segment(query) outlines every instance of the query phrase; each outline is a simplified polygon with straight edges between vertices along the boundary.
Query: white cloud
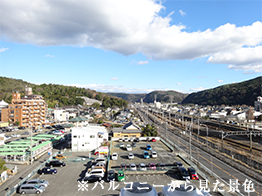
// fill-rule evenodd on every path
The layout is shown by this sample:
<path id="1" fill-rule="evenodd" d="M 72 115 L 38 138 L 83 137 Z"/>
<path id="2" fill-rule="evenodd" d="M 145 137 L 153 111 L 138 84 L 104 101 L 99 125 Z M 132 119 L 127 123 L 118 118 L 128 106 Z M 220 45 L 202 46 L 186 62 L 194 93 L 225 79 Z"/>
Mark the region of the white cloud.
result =
<path id="1" fill-rule="evenodd" d="M 218 80 L 219 83 L 225 82 L 222 80 Z"/>
<path id="2" fill-rule="evenodd" d="M 5 51 L 10 49 L 8 48 L 0 48 L 0 52 L 4 52 Z"/>
<path id="3" fill-rule="evenodd" d="M 109 80 L 118 80 L 118 78 L 112 78 Z"/>
<path id="4" fill-rule="evenodd" d="M 148 61 L 140 61 L 136 63 L 139 65 L 148 64 L 150 62 Z"/>
<path id="5" fill-rule="evenodd" d="M 233 51 L 241 50 L 244 47 L 253 47 L 261 45 L 262 41 L 262 22 L 258 21 L 248 26 L 243 26 L 237 27 L 233 24 L 225 24 L 220 26 L 213 30 L 209 29 L 203 31 L 187 32 L 186 26 L 170 24 L 172 12 L 165 17 L 160 16 L 161 10 L 166 9 L 159 1 L 151 0 L 141 0 L 137 1 L 129 0 L 116 0 L 106 1 L 102 0 L 90 1 L 73 1 L 65 0 L 61 1 L 39 0 L 33 3 L 29 0 L 18 1 L 12 0 L 1 0 L 1 18 L 0 22 L 1 28 L 0 36 L 5 37 L 7 41 L 33 44 L 43 46 L 70 46 L 93 47 L 116 52 L 126 55 L 130 55 L 138 53 L 144 54 L 148 59 L 159 60 L 169 59 L 173 60 L 177 59 L 181 60 L 212 56 L 214 58 L 223 53 L 237 54 Z M 240 69 L 254 71 L 260 70 L 260 66 L 252 63 L 247 65 L 243 64 L 239 65 L 235 64 L 230 65 L 229 69 Z M 211 58 L 208 62 L 216 62 Z"/>
<path id="6" fill-rule="evenodd" d="M 195 92 L 204 90 L 206 89 L 202 87 L 199 87 L 195 88 L 190 88 L 191 93 L 192 92 Z"/>
<path id="7" fill-rule="evenodd" d="M 259 46 L 255 47 L 247 47 L 238 49 L 234 51 L 228 52 L 221 52 L 217 53 L 210 57 L 207 61 L 208 63 L 225 64 L 229 64 L 228 69 L 240 70 L 244 70 L 245 72 L 243 73 L 255 73 L 262 72 L 262 46 Z"/>
<path id="8" fill-rule="evenodd" d="M 186 12 L 184 12 L 181 10 L 179 10 L 179 14 L 180 12 L 181 16 L 185 16 L 186 14 Z"/>
<path id="9" fill-rule="evenodd" d="M 52 57 L 53 59 L 54 55 L 48 55 L 50 54 L 44 56 L 47 57 Z"/>
<path id="10" fill-rule="evenodd" d="M 177 85 L 181 85 L 181 83 L 177 83 Z"/>

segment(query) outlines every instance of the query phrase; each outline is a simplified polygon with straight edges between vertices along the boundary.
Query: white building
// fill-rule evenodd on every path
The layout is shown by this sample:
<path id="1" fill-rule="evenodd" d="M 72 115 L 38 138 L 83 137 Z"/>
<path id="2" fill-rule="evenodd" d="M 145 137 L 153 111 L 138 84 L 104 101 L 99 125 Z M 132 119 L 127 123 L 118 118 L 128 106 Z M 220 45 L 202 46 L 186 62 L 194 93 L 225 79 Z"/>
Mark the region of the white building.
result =
<path id="1" fill-rule="evenodd" d="M 54 112 L 54 121 L 65 122 L 63 121 L 68 121 L 69 119 L 69 112 L 68 112 L 64 110 L 56 109 L 52 112 Z"/>
<path id="2" fill-rule="evenodd" d="M 101 144 L 103 142 L 108 140 L 108 133 L 105 127 L 97 126 L 88 126 L 84 127 L 78 127 L 72 128 L 72 135 L 71 133 L 72 140 L 71 147 L 72 151 L 91 151 L 98 148 Z"/>

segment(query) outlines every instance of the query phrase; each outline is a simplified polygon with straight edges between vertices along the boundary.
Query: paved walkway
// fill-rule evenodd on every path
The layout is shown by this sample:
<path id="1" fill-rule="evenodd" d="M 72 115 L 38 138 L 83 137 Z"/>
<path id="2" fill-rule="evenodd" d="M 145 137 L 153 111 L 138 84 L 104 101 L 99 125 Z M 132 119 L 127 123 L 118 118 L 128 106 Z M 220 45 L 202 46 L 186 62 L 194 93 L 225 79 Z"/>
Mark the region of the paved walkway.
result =
<path id="1" fill-rule="evenodd" d="M 30 173 L 38 166 L 43 163 L 43 162 L 49 158 L 49 156 L 47 153 L 41 157 L 36 161 L 34 161 L 32 165 L 17 165 L 18 171 L 18 173 L 12 177 L 10 178 L 6 181 L 0 186 L 0 195 L 3 196 L 4 196 L 7 191 L 11 189 L 17 184 Z M 66 142 L 64 142 L 53 149 L 53 153 L 61 150 L 59 149 L 63 147 L 66 145 Z"/>

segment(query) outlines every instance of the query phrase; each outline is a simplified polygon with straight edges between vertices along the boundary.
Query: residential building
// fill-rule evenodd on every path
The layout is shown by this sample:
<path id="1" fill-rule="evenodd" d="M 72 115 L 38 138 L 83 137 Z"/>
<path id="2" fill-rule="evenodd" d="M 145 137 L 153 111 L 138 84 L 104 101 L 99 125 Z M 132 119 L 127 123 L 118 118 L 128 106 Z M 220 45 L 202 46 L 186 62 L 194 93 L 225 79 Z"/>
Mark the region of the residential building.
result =
<path id="1" fill-rule="evenodd" d="M 258 111 L 262 111 L 262 98 L 260 95 L 258 98 L 257 96 L 257 101 L 255 101 L 255 110 Z"/>
<path id="2" fill-rule="evenodd" d="M 130 122 L 126 124 L 121 128 L 113 128 L 112 133 L 113 131 L 113 137 L 140 137 L 141 135 L 142 130 L 141 129 L 139 126 L 131 121 Z"/>
<path id="3" fill-rule="evenodd" d="M 54 109 L 53 112 L 53 118 L 55 122 L 61 122 L 68 121 L 69 119 L 69 112 L 66 111 L 62 109 Z"/>
<path id="4" fill-rule="evenodd" d="M 106 128 L 105 127 L 97 126 L 88 126 L 84 127 L 76 127 L 72 128 L 72 132 L 71 134 L 72 140 L 71 147 L 72 151 L 76 152 L 77 151 L 91 151 L 98 148 L 100 145 L 101 147 L 101 143 L 108 140 L 108 133 Z"/>
<path id="5" fill-rule="evenodd" d="M 13 123 L 19 122 L 19 126 L 28 127 L 36 127 L 44 125 L 45 123 L 47 109 L 47 105 L 42 96 L 40 95 L 36 95 L 32 94 L 32 90 L 30 87 L 26 87 L 25 90 L 25 97 L 21 98 L 21 94 L 16 92 L 17 93 L 13 93 L 11 104 L 8 105 L 8 108 L 3 108 L 1 114 L 1 120 L 4 121 L 8 122 Z"/>

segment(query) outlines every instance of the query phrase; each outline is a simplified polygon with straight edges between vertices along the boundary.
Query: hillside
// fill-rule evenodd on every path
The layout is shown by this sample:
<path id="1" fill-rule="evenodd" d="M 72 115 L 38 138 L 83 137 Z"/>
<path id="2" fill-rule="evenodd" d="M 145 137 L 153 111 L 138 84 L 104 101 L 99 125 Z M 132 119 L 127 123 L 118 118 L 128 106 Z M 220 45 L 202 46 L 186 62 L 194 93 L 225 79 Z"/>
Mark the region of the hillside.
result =
<path id="1" fill-rule="evenodd" d="M 182 104 L 186 104 L 191 103 L 202 105 L 223 105 L 221 104 L 230 105 L 240 105 L 244 104 L 249 105 L 254 105 L 254 101 L 258 99 L 256 98 L 261 95 L 261 93 L 262 77 L 257 77 L 257 78 L 242 82 L 220 86 L 216 88 L 206 90 L 195 93 L 192 93 L 187 96 L 182 102 Z"/>
<path id="2" fill-rule="evenodd" d="M 3 100 L 8 103 L 11 103 L 12 97 L 12 93 L 17 92 L 21 93 L 22 98 L 25 94 L 25 86 L 31 87 L 34 94 L 42 95 L 50 108 L 55 107 L 57 103 L 59 106 L 72 105 L 83 104 L 84 100 L 78 97 L 86 97 L 98 100 L 100 101 L 103 100 L 102 104 L 105 108 L 113 106 L 117 106 L 121 107 L 123 106 L 127 106 L 128 102 L 120 98 L 106 95 L 108 94 L 98 92 L 88 89 L 54 84 L 44 84 L 38 85 L 29 83 L 25 81 L 19 79 L 15 79 L 4 77 L 0 77 L 0 100 Z"/>
<path id="3" fill-rule="evenodd" d="M 141 101 L 141 97 L 143 100 L 143 102 L 150 103 L 154 102 L 155 98 L 155 94 L 156 96 L 156 101 L 164 103 L 170 103 L 171 101 L 171 96 L 173 101 L 173 103 L 179 103 L 188 95 L 174 91 L 153 91 L 153 92 L 146 94 L 135 94 L 117 93 L 108 93 L 108 94 L 119 97 L 127 101 L 132 103 Z"/>

